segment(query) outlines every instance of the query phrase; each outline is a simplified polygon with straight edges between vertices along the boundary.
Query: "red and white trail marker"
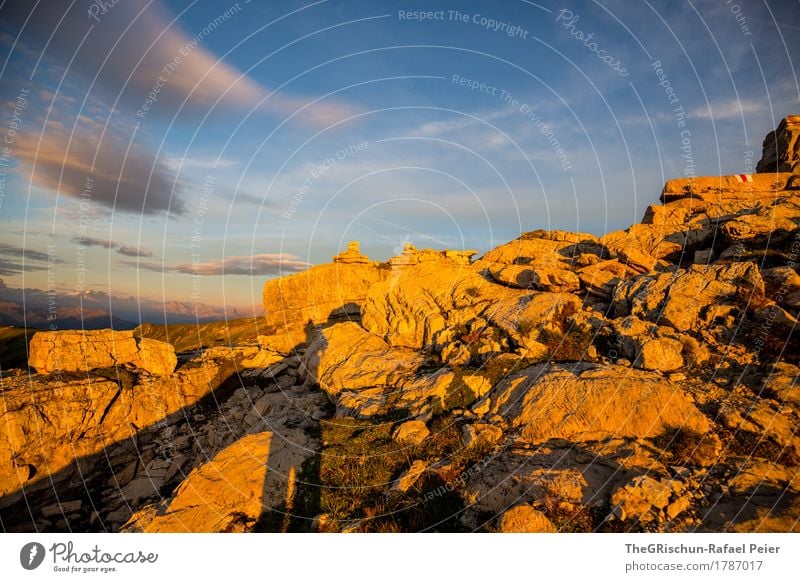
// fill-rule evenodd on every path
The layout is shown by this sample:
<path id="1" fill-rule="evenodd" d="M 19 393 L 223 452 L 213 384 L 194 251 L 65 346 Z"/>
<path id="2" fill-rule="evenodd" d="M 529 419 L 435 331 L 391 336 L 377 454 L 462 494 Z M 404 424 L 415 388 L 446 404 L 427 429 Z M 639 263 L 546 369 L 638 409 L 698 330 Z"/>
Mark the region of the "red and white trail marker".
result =
<path id="1" fill-rule="evenodd" d="M 740 174 L 735 176 L 738 182 L 747 183 L 753 182 L 753 178 L 752 175 L 748 174 Z"/>

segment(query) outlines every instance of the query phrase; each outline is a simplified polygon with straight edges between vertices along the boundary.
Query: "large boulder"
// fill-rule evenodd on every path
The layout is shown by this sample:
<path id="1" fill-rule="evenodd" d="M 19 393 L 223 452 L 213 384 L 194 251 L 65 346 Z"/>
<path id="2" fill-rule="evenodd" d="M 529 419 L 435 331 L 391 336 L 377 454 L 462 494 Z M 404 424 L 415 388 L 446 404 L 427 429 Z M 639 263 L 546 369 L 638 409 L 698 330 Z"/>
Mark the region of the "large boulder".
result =
<path id="1" fill-rule="evenodd" d="M 270 280 L 265 283 L 263 290 L 263 301 L 267 325 L 272 328 L 279 334 L 291 334 L 296 343 L 302 343 L 306 339 L 303 333 L 304 326 L 309 323 L 318 324 L 337 318 L 358 318 L 365 298 L 370 287 L 384 279 L 388 272 L 376 263 L 352 262 L 336 262 L 312 267 L 305 271 L 288 276 Z"/>
<path id="2" fill-rule="evenodd" d="M 155 375 L 169 375 L 175 370 L 177 359 L 173 346 L 168 343 L 146 338 L 136 337 L 133 331 L 117 331 L 111 330 L 79 331 L 48 331 L 35 333 L 29 346 L 29 365 L 40 373 L 49 373 L 58 371 L 71 372 L 83 372 L 129 364 Z"/>
<path id="3" fill-rule="evenodd" d="M 474 267 L 482 270 L 499 283 L 513 287 L 553 292 L 574 292 L 580 288 L 580 281 L 575 271 L 579 268 L 599 262 L 605 253 L 604 247 L 598 243 L 597 237 L 591 234 L 541 230 L 522 234 L 518 239 L 492 249 L 474 263 Z"/>
<path id="4" fill-rule="evenodd" d="M 665 434 L 668 430 L 678 428 L 704 433 L 709 430 L 710 424 L 679 387 L 668 382 L 657 374 L 613 365 L 600 366 L 588 364 L 563 365 L 541 364 L 526 369 L 500 382 L 487 396 L 489 403 L 488 413 L 501 416 L 509 427 L 518 431 L 520 442 L 541 443 L 554 439 L 564 439 L 574 442 L 611 438 L 650 438 Z"/>
<path id="5" fill-rule="evenodd" d="M 423 362 L 423 358 L 411 349 L 400 347 L 391 347 L 381 338 L 367 331 L 354 322 L 345 322 L 323 327 L 315 331 L 304 357 L 304 366 L 308 374 L 329 395 L 334 396 L 342 391 L 396 385 L 403 379 L 409 378 Z"/>

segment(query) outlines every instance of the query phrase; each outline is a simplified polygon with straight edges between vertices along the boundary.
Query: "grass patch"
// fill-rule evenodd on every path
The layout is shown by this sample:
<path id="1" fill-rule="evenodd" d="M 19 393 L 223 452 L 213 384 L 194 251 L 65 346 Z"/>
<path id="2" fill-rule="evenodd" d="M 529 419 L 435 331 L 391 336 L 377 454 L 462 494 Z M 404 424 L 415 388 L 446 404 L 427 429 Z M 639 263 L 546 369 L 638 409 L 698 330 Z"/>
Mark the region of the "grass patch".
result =
<path id="1" fill-rule="evenodd" d="M 679 427 L 675 428 L 668 428 L 664 433 L 653 439 L 653 443 L 660 449 L 664 451 L 668 459 L 668 464 L 678 466 L 708 466 L 717 461 L 719 442 L 708 434 L 704 434 L 687 428 Z"/>

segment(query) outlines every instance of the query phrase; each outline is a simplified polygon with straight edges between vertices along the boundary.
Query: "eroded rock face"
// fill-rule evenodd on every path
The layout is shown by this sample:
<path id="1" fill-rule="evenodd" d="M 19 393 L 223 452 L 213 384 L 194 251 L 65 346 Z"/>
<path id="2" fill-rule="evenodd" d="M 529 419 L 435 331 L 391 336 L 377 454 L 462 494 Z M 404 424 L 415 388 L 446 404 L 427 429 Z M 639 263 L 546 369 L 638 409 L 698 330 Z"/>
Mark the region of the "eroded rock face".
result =
<path id="1" fill-rule="evenodd" d="M 642 276 L 619 285 L 614 296 L 615 311 L 618 316 L 633 315 L 645 320 L 669 325 L 681 332 L 699 329 L 705 325 L 709 325 L 716 317 L 727 314 L 738 305 L 746 302 L 750 299 L 761 299 L 764 295 L 764 284 L 756 265 L 748 262 L 723 265 L 693 265 L 687 270 L 681 270 L 674 274 L 666 273 L 653 276 Z"/>
<path id="2" fill-rule="evenodd" d="M 342 262 L 314 266 L 303 272 L 280 278 L 267 281 L 262 292 L 267 325 L 273 327 L 277 333 L 295 333 L 298 344 L 306 340 L 303 331 L 307 323 L 319 324 L 338 318 L 358 318 L 365 298 L 370 287 L 384 279 L 388 272 L 374 263 L 363 263 L 357 260 L 353 262 L 354 256 L 351 252 Z"/>
<path id="3" fill-rule="evenodd" d="M 800 116 L 792 115 L 783 119 L 776 130 L 768 134 L 763 143 L 762 157 L 756 167 L 756 171 L 760 173 L 787 172 L 798 172 L 800 168 Z"/>
<path id="4" fill-rule="evenodd" d="M 516 240 L 489 251 L 474 264 L 477 269 L 484 269 L 496 282 L 512 287 L 553 292 L 574 292 L 580 289 L 579 269 L 599 262 L 606 253 L 605 249 L 594 235 L 582 233 L 571 233 L 563 231 L 536 231 L 524 234 Z"/>
<path id="5" fill-rule="evenodd" d="M 552 439 L 564 439 L 576 442 L 609 438 L 638 438 L 655 437 L 677 427 L 703 433 L 709 429 L 709 422 L 679 388 L 652 373 L 616 366 L 598 366 L 589 364 L 561 365 L 542 364 L 527 369 L 499 383 L 487 397 L 491 402 L 489 412 L 501 416 L 511 429 L 519 431 L 519 440 L 529 443 L 542 443 Z"/>
<path id="6" fill-rule="evenodd" d="M 49 373 L 58 371 L 73 372 L 82 372 L 118 366 L 131 365 L 155 375 L 169 375 L 175 370 L 177 359 L 173 346 L 167 343 L 147 338 L 137 338 L 132 331 L 97 330 L 95 331 L 55 331 L 37 332 L 30 342 L 29 365 L 40 373 Z"/>

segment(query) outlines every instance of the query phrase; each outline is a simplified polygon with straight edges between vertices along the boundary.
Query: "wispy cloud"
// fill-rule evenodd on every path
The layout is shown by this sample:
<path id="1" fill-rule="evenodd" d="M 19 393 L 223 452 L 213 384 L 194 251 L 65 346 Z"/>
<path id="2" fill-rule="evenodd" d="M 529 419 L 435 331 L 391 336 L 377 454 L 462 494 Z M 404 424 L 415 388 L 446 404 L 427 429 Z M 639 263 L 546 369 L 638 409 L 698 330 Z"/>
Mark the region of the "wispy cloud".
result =
<path id="1" fill-rule="evenodd" d="M 155 262 L 139 261 L 119 261 L 124 265 L 157 272 L 171 272 L 202 276 L 231 275 L 262 276 L 283 275 L 301 271 L 307 269 L 311 264 L 300 260 L 296 256 L 285 253 L 265 253 L 261 254 L 238 256 L 233 256 L 201 262 L 191 263 L 180 263 L 168 265 Z"/>
<path id="2" fill-rule="evenodd" d="M 73 241 L 82 246 L 93 247 L 97 247 L 115 250 L 119 254 L 130 257 L 153 257 L 153 253 L 145 248 L 126 245 L 113 240 L 101 239 L 83 236 L 73 238 Z"/>
<path id="3" fill-rule="evenodd" d="M 23 248 L 15 245 L 0 242 L 0 276 L 9 276 L 29 271 L 44 271 L 48 266 L 41 264 L 50 262 L 55 263 L 60 263 L 64 261 L 51 257 L 46 253 L 27 248 Z"/>
<path id="4" fill-rule="evenodd" d="M 257 8 L 256 4 L 238 3 L 221 7 L 217 14 L 209 15 L 209 20 L 185 32 L 172 21 L 173 17 L 164 2 L 145 0 L 127 0 L 115 4 L 95 19 L 88 17 L 85 9 L 67 8 L 61 0 L 41 0 L 35 4 L 17 1 L 4 9 L 4 18 L 9 24 L 37 35 L 40 41 L 48 43 L 50 54 L 63 55 L 64 63 L 93 80 L 112 97 L 119 97 L 145 116 L 158 115 L 171 118 L 178 109 L 204 111 L 210 107 L 258 109 L 285 117 L 306 107 L 296 118 L 316 125 L 327 126 L 353 114 L 356 110 L 350 105 L 327 99 L 313 104 L 315 99 L 293 95 L 266 87 L 222 60 L 206 47 L 210 39 L 236 33 L 238 24 L 248 19 Z M 90 50 L 79 49 L 87 33 Z M 147 105 L 146 97 L 155 91 L 158 95 Z"/>
<path id="5" fill-rule="evenodd" d="M 701 119 L 711 119 L 722 120 L 740 118 L 761 113 L 766 110 L 767 104 L 756 101 L 731 99 L 731 100 L 713 103 L 706 107 L 699 107 L 693 110 L 691 116 Z"/>
<path id="6" fill-rule="evenodd" d="M 110 132 L 99 137 L 92 125 L 79 121 L 72 135 L 60 122 L 49 123 L 42 134 L 21 133 L 17 136 L 15 154 L 20 164 L 20 170 L 32 184 L 76 198 L 117 210 L 147 214 L 155 214 L 166 211 L 181 214 L 185 211 L 184 201 L 175 191 L 174 180 L 163 163 L 155 158 L 151 152 L 137 144 L 129 145 Z"/>

